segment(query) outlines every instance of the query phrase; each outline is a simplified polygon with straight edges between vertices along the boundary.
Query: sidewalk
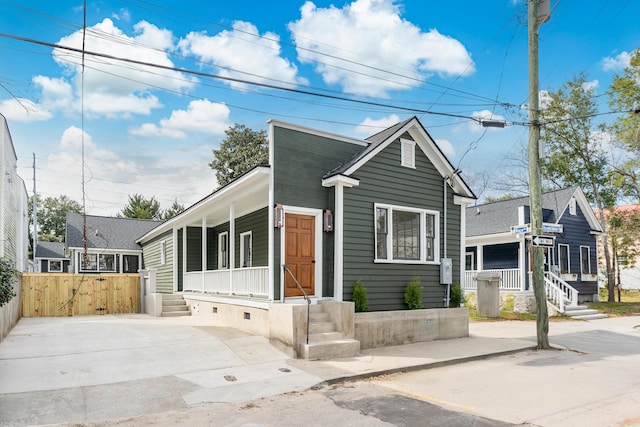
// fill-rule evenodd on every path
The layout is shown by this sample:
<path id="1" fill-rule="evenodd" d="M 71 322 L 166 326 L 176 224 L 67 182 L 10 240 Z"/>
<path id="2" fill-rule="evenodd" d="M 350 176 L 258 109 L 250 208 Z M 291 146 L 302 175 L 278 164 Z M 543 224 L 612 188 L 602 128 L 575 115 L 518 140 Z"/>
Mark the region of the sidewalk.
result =
<path id="1" fill-rule="evenodd" d="M 291 359 L 271 345 L 265 338 L 252 336 L 233 329 L 211 327 L 196 317 L 156 318 L 144 315 L 107 315 L 66 318 L 23 318 L 0 346 L 0 425 L 28 425 L 73 422 L 88 423 L 156 413 L 208 403 L 237 403 L 294 391 L 301 391 L 317 385 L 413 370 L 432 368 L 531 349 L 536 345 L 534 322 L 520 322 L 516 325 L 500 322 L 470 325 L 471 337 L 365 350 L 357 357 L 318 361 Z"/>

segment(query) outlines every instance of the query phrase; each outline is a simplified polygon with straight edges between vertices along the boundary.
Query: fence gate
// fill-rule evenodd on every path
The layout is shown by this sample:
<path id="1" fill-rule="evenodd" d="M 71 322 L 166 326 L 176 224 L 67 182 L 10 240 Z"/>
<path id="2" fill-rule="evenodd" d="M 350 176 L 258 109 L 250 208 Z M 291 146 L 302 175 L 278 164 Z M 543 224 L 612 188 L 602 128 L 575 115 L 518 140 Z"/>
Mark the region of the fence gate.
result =
<path id="1" fill-rule="evenodd" d="M 54 273 L 24 273 L 22 277 L 22 317 L 51 317 L 81 315 L 109 314 L 124 313 L 140 313 L 140 276 L 136 274 L 76 274 Z"/>

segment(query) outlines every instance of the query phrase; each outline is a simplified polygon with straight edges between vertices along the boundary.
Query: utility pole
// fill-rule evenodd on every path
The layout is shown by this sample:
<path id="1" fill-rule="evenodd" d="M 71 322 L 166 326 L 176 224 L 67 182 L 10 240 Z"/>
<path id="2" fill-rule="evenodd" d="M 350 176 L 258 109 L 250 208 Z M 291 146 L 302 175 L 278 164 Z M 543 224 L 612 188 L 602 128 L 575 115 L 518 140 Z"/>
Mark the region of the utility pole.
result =
<path id="1" fill-rule="evenodd" d="M 528 0 L 528 37 L 529 59 L 529 115 L 531 123 L 529 133 L 528 156 L 530 207 L 530 217 L 532 236 L 542 235 L 543 229 L 541 194 L 540 144 L 539 99 L 538 63 L 538 31 L 539 27 L 538 4 L 540 0 Z M 532 270 L 533 286 L 536 303 L 537 348 L 542 349 L 550 348 L 548 337 L 549 326 L 543 267 L 544 259 L 544 247 L 531 244 L 532 256 Z"/>
<path id="2" fill-rule="evenodd" d="M 33 221 L 33 242 L 32 246 L 35 271 L 39 272 L 39 267 L 35 265 L 35 258 L 37 246 L 37 240 L 38 236 L 37 227 L 37 203 L 36 180 L 36 162 L 35 153 L 33 153 L 33 215 L 32 213 Z"/>

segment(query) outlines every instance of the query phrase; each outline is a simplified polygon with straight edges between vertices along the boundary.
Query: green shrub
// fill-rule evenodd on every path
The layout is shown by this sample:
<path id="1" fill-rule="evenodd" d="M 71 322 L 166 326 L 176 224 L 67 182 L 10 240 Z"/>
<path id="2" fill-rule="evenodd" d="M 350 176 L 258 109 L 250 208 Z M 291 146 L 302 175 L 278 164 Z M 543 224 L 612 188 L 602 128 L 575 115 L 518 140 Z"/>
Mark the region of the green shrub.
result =
<path id="1" fill-rule="evenodd" d="M 422 293 L 423 289 L 420 285 L 419 277 L 413 275 L 413 277 L 405 289 L 404 294 L 404 300 L 407 305 L 409 309 L 419 309 L 423 308 L 422 301 Z"/>
<path id="2" fill-rule="evenodd" d="M 449 307 L 455 308 L 456 307 L 460 307 L 462 302 L 463 302 L 463 294 L 461 286 L 458 284 L 454 285 L 452 285 L 450 289 L 450 296 Z"/>
<path id="3" fill-rule="evenodd" d="M 13 288 L 13 284 L 15 279 L 16 273 L 15 269 L 10 261 L 4 258 L 0 258 L 0 307 L 1 307 L 8 303 L 15 295 Z"/>
<path id="4" fill-rule="evenodd" d="M 366 288 L 363 285 L 362 281 L 359 278 L 355 283 L 353 290 L 353 301 L 355 304 L 355 312 L 364 312 L 368 311 L 368 297 L 366 292 Z"/>

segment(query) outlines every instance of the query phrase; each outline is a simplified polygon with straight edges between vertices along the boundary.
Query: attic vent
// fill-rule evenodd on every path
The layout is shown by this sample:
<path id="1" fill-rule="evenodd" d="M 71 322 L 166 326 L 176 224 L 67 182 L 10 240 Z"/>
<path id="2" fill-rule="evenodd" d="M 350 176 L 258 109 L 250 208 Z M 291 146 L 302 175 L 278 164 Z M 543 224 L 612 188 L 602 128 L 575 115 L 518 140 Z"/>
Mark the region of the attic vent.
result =
<path id="1" fill-rule="evenodd" d="M 403 139 L 401 139 L 401 165 L 405 167 L 415 168 L 415 145 L 416 145 L 415 141 Z"/>
<path id="2" fill-rule="evenodd" d="M 570 215 L 576 215 L 576 199 L 573 197 L 572 197 L 569 204 L 569 211 Z"/>

